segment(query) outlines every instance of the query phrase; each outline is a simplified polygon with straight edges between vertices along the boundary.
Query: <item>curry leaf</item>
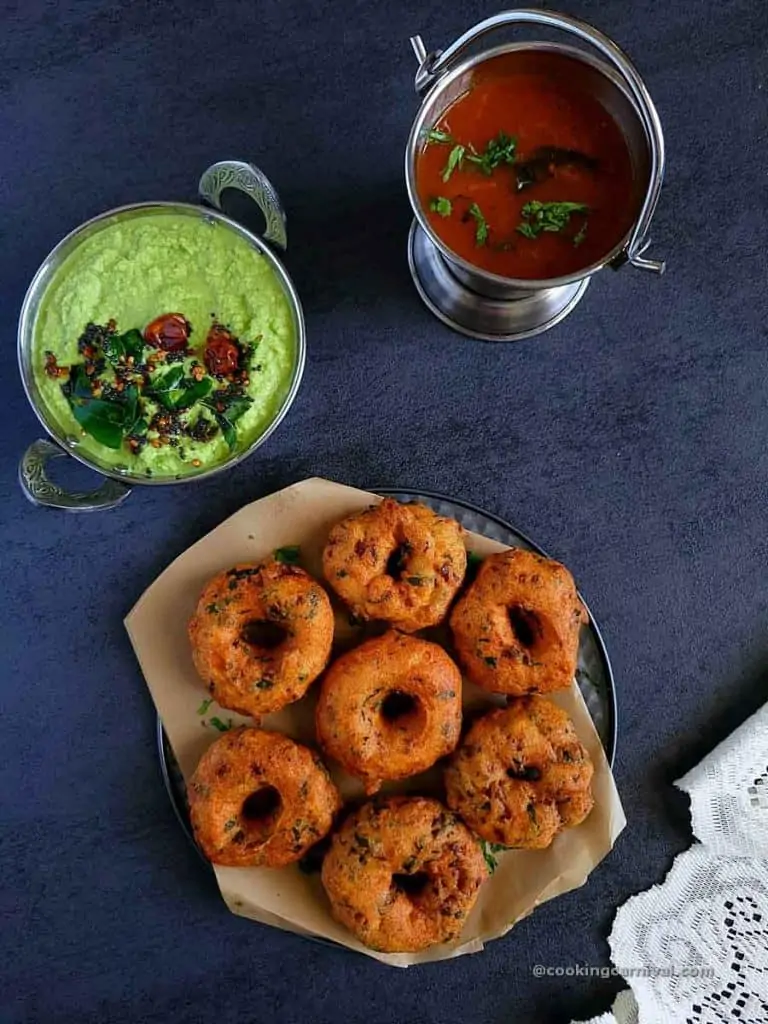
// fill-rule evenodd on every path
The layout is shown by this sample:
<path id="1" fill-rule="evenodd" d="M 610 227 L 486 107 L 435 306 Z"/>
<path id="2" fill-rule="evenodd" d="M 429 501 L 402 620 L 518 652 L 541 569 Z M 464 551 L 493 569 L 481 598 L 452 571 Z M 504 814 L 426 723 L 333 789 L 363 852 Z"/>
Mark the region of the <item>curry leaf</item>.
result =
<path id="1" fill-rule="evenodd" d="M 141 415 L 128 430 L 127 433 L 129 436 L 138 438 L 144 436 L 148 430 L 148 421 Z"/>
<path id="2" fill-rule="evenodd" d="M 116 451 L 122 444 L 125 425 L 125 414 L 121 406 L 115 403 L 95 399 L 91 401 L 76 402 L 71 404 L 72 413 L 83 430 L 101 444 Z"/>
<path id="3" fill-rule="evenodd" d="M 91 379 L 85 371 L 85 365 L 81 363 L 73 365 L 70 369 L 70 374 L 67 383 L 63 385 L 62 389 L 68 398 L 80 398 L 93 399 Z"/>
<path id="4" fill-rule="evenodd" d="M 184 368 L 178 364 L 171 367 L 168 371 L 161 375 L 155 374 L 149 387 L 145 389 L 145 393 L 167 409 L 171 410 L 175 409 L 175 401 L 179 396 L 172 393 L 178 390 L 184 374 Z"/>
<path id="5" fill-rule="evenodd" d="M 118 364 L 125 356 L 125 348 L 122 340 L 122 336 L 118 335 L 110 335 L 105 341 L 103 347 L 104 354 L 108 361 L 114 365 Z"/>
<path id="6" fill-rule="evenodd" d="M 71 368 L 69 382 L 63 386 L 62 390 L 69 403 L 73 416 L 84 431 L 101 444 L 115 450 L 121 447 L 126 429 L 135 421 L 137 413 L 137 390 L 133 385 L 126 390 L 125 400 L 111 401 L 94 397 L 91 389 L 92 384 L 83 364 L 77 364 Z"/>
<path id="7" fill-rule="evenodd" d="M 105 341 L 103 347 L 104 354 L 111 364 L 115 365 L 132 357 L 134 364 L 139 364 L 143 361 L 144 343 L 142 335 L 137 329 L 132 329 L 122 334 L 113 334 L 108 336 Z"/>
<path id="8" fill-rule="evenodd" d="M 210 377 L 203 377 L 200 381 L 194 380 L 190 383 L 184 379 L 184 368 L 180 365 L 175 365 L 164 374 L 158 378 L 153 379 L 150 387 L 146 389 L 146 394 L 170 411 L 186 409 L 209 394 L 213 386 L 213 382 Z"/>
<path id="9" fill-rule="evenodd" d="M 122 335 L 122 340 L 126 358 L 133 357 L 134 364 L 142 363 L 144 350 L 144 340 L 139 330 L 135 329 L 131 329 Z"/>
<path id="10" fill-rule="evenodd" d="M 217 416 L 217 421 L 221 430 L 226 443 L 230 451 L 235 450 L 237 439 L 236 427 L 224 416 Z"/>
<path id="11" fill-rule="evenodd" d="M 247 410 L 253 404 L 253 399 L 246 395 L 232 394 L 224 390 L 213 392 L 209 397 L 202 400 L 203 404 L 212 410 L 226 442 L 231 452 L 236 446 L 237 436 L 234 424 Z"/>
<path id="12" fill-rule="evenodd" d="M 253 399 L 245 395 L 241 395 L 229 401 L 226 407 L 226 418 L 232 423 L 236 422 L 248 409 L 253 404 Z"/>
<path id="13" fill-rule="evenodd" d="M 154 392 L 168 392 L 177 389 L 184 375 L 184 369 L 182 365 L 176 364 L 168 369 L 164 374 L 156 374 L 152 380 L 150 389 Z"/>
<path id="14" fill-rule="evenodd" d="M 241 417 L 253 403 L 253 399 L 245 394 L 233 394 L 224 389 L 215 392 L 201 402 L 218 415 L 225 416 L 232 424 Z"/>
<path id="15" fill-rule="evenodd" d="M 125 405 L 125 421 L 127 429 L 131 429 L 136 422 L 140 417 L 140 413 L 138 407 L 138 388 L 134 383 L 125 388 L 123 401 Z"/>
<path id="16" fill-rule="evenodd" d="M 209 377 L 204 377 L 200 380 L 196 381 L 184 390 L 179 391 L 178 393 L 174 392 L 174 410 L 182 410 L 188 408 L 196 402 L 209 394 L 213 386 L 213 380 Z"/>

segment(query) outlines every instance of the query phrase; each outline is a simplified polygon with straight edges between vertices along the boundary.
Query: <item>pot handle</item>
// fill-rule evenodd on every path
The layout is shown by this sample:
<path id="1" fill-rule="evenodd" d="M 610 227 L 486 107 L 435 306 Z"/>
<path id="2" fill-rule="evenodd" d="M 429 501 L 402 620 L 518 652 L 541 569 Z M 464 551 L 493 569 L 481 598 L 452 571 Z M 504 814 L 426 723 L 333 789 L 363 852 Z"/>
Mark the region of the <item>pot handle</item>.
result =
<path id="1" fill-rule="evenodd" d="M 516 24 L 533 24 L 561 30 L 576 36 L 599 51 L 620 74 L 636 105 L 649 141 L 651 162 L 650 183 L 635 227 L 625 250 L 621 255 L 617 265 L 628 262 L 635 267 L 660 274 L 664 272 L 665 264 L 664 260 L 647 259 L 643 254 L 650 244 L 648 233 L 658 200 L 665 170 L 665 149 L 663 133 L 659 117 L 645 84 L 626 54 L 608 37 L 583 21 L 567 15 L 538 9 L 505 10 L 480 22 L 463 34 L 444 51 L 428 52 L 420 36 L 409 39 L 420 66 L 415 77 L 416 91 L 420 94 L 429 88 L 456 60 L 469 46 L 487 34 L 501 28 Z"/>
<path id="2" fill-rule="evenodd" d="M 91 512 L 114 508 L 123 502 L 131 492 L 131 488 L 117 480 L 106 478 L 101 486 L 92 492 L 70 492 L 53 483 L 46 474 L 46 465 L 51 459 L 68 456 L 66 451 L 47 439 L 38 439 L 31 444 L 24 454 L 19 465 L 19 481 L 25 497 L 34 505 L 72 512 Z"/>
<path id="3" fill-rule="evenodd" d="M 253 164 L 242 161 L 226 160 L 211 165 L 201 176 L 198 187 L 199 197 L 221 211 L 221 196 L 225 189 L 234 188 L 250 197 L 256 204 L 264 215 L 266 226 L 262 238 L 283 250 L 287 248 L 286 216 L 277 192 L 271 182 L 263 172 Z"/>

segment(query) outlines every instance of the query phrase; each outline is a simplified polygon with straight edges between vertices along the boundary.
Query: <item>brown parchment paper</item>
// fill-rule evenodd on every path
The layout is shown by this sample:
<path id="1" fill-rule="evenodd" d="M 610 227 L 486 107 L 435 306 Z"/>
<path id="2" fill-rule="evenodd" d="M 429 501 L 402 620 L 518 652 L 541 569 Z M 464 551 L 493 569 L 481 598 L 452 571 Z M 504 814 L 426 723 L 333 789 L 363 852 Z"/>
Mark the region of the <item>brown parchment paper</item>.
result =
<path id="1" fill-rule="evenodd" d="M 212 715 L 235 724 L 254 724 L 248 719 L 219 708 L 215 701 L 202 716 L 198 710 L 208 695 L 192 664 L 186 628 L 201 589 L 211 576 L 240 562 L 258 561 L 284 545 L 301 545 L 301 565 L 321 580 L 321 553 L 330 528 L 338 520 L 381 499 L 374 495 L 315 477 L 246 506 L 178 557 L 143 594 L 124 622 L 183 776 L 188 780 L 205 749 L 221 734 L 209 722 Z M 437 946 L 419 954 L 384 954 L 367 949 L 333 919 L 318 875 L 305 875 L 294 865 L 280 869 L 216 867 L 215 874 L 223 897 L 232 912 L 298 934 L 332 941 L 394 966 L 408 966 L 479 951 L 485 942 L 501 936 L 543 902 L 583 884 L 591 871 L 607 855 L 625 824 L 623 809 L 600 741 L 575 681 L 571 688 L 553 698 L 568 712 L 594 763 L 595 808 L 582 826 L 561 833 L 546 851 L 507 851 L 499 854 L 497 871 L 485 884 L 459 939 L 454 944 Z M 279 730 L 304 743 L 314 746 L 314 686 L 303 700 L 262 720 L 263 727 Z M 385 790 L 415 792 L 441 797 L 440 773 L 435 769 L 402 783 L 385 786 Z M 336 648 L 341 651 L 363 638 L 340 607 L 336 617 Z M 362 787 L 330 762 L 331 773 L 345 798 L 361 798 Z M 503 549 L 505 545 L 468 533 L 466 546 L 482 556 Z M 495 700 L 464 681 L 464 708 Z"/>

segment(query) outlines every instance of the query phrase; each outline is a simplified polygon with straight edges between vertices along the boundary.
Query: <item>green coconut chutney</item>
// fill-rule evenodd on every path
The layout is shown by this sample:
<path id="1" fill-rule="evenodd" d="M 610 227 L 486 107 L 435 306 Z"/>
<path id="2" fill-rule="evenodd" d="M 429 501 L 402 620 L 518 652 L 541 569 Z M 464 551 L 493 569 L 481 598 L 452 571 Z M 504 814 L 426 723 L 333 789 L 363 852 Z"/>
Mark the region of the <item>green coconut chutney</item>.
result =
<path id="1" fill-rule="evenodd" d="M 33 344 L 34 374 L 40 397 L 64 437 L 76 440 L 79 451 L 103 466 L 157 478 L 195 473 L 219 464 L 250 445 L 273 422 L 291 386 L 297 345 L 290 304 L 270 263 L 242 237 L 222 223 L 189 215 L 153 211 L 114 221 L 81 242 L 57 269 L 45 292 L 35 322 Z M 126 381 L 138 398 L 140 443 L 117 440 L 120 447 L 109 447 L 84 430 L 72 407 L 90 403 L 72 397 L 71 381 L 83 377 L 83 334 L 88 324 L 105 325 L 114 320 L 116 333 L 142 331 L 157 317 L 170 312 L 182 314 L 191 327 L 186 349 L 167 358 L 148 345 L 141 359 L 151 357 L 152 377 L 145 373 L 146 398 L 140 375 Z M 162 380 L 172 368 L 180 389 L 197 381 L 202 371 L 207 334 L 213 323 L 223 324 L 237 339 L 249 364 L 236 385 L 241 393 L 234 430 L 227 431 L 212 399 L 235 386 L 220 377 L 210 377 L 208 398 L 173 413 L 175 436 L 165 436 L 153 427 L 164 407 L 151 398 L 150 382 Z M 100 383 L 119 401 L 128 393 L 116 394 L 111 385 L 117 383 L 109 360 L 103 359 L 88 371 L 101 379 L 96 394 L 102 403 Z M 59 367 L 58 375 L 50 373 L 50 365 Z M 198 420 L 204 429 L 192 430 Z"/>

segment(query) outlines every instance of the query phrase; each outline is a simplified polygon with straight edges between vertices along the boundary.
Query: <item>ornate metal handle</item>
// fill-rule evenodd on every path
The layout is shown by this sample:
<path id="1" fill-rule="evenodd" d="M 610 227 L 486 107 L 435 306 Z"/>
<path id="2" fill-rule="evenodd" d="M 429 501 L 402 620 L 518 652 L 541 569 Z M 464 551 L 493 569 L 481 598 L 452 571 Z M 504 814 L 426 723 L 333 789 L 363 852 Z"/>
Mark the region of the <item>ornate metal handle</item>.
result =
<path id="1" fill-rule="evenodd" d="M 91 492 L 69 492 L 53 483 L 46 475 L 46 465 L 50 459 L 68 456 L 67 452 L 49 440 L 39 439 L 31 444 L 22 457 L 19 467 L 19 482 L 26 498 L 35 505 L 73 512 L 86 512 L 106 510 L 121 504 L 130 493 L 132 488 L 116 480 L 107 477 L 99 488 Z"/>
<path id="2" fill-rule="evenodd" d="M 234 188 L 249 196 L 259 207 L 265 218 L 266 226 L 263 236 L 265 240 L 285 251 L 287 247 L 286 217 L 278 193 L 266 175 L 257 167 L 250 163 L 232 160 L 218 162 L 209 167 L 200 178 L 198 191 L 201 198 L 221 211 L 221 196 L 225 189 Z"/>
<path id="3" fill-rule="evenodd" d="M 487 34 L 501 28 L 516 24 L 534 24 L 562 30 L 576 36 L 599 51 L 620 74 L 635 103 L 649 140 L 651 164 L 649 185 L 638 219 L 625 251 L 625 261 L 638 268 L 661 274 L 665 268 L 664 260 L 647 259 L 642 255 L 651 242 L 647 235 L 660 193 L 665 169 L 665 145 L 660 119 L 645 84 L 627 56 L 611 39 L 583 21 L 560 13 L 534 9 L 505 10 L 480 22 L 461 36 L 445 50 L 428 53 L 420 36 L 412 37 L 410 41 L 419 64 L 415 80 L 416 91 L 420 94 L 432 85 L 439 76 L 445 72 L 469 46 Z"/>

